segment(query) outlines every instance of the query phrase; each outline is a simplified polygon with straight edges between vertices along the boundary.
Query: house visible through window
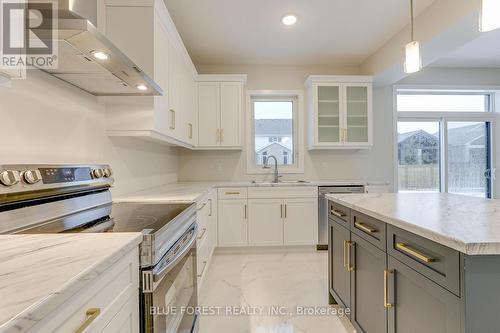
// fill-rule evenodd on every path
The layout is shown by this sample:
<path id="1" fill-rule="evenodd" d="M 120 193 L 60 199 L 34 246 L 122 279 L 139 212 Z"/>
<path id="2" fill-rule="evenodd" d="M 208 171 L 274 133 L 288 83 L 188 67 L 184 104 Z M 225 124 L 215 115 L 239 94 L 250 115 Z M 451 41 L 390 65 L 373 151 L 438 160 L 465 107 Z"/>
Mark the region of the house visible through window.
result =
<path id="1" fill-rule="evenodd" d="M 491 150 L 491 129 L 495 122 L 491 112 L 490 94 L 465 92 L 423 92 L 402 90 L 398 92 L 397 100 L 398 118 L 397 136 L 398 178 L 398 187 L 400 192 L 415 191 L 446 192 L 483 197 L 491 197 L 491 192 L 493 172 Z"/>
<path id="2" fill-rule="evenodd" d="M 295 162 L 294 158 L 295 122 L 295 100 L 291 98 L 276 97 L 278 98 L 258 98 L 252 100 L 254 128 L 254 137 L 255 163 L 258 167 L 264 165 L 270 156 L 274 156 L 278 160 L 278 165 L 289 166 L 293 166 Z"/>

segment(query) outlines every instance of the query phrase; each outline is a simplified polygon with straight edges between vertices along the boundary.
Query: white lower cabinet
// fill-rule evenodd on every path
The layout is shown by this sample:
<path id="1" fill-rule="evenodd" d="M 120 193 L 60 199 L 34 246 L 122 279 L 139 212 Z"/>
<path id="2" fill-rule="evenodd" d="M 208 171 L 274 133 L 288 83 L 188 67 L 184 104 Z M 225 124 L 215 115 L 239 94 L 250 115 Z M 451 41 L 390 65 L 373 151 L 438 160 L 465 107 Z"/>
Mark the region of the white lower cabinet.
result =
<path id="1" fill-rule="evenodd" d="M 220 188 L 218 192 L 218 246 L 223 247 L 248 246 L 314 245 L 318 242 L 318 210 L 317 187 L 311 186 L 287 187 L 274 187 Z"/>
<path id="2" fill-rule="evenodd" d="M 197 221 L 198 225 L 197 248 L 197 279 L 198 291 L 201 288 L 211 259 L 216 245 L 217 219 L 216 209 L 217 201 L 217 192 L 215 189 L 211 191 L 197 203 Z"/>
<path id="3" fill-rule="evenodd" d="M 134 333 L 139 332 L 139 250 L 135 248 L 121 259 L 112 265 L 89 285 L 83 288 L 72 296 L 51 313 L 47 315 L 27 332 L 33 333 L 37 332 L 81 332 L 88 333 L 95 332 L 118 333 Z"/>
<path id="4" fill-rule="evenodd" d="M 248 237 L 247 220 L 248 214 L 247 199 L 224 199 L 218 201 L 218 243 L 219 247 L 248 246 Z"/>
<path id="5" fill-rule="evenodd" d="M 283 245 L 283 217 L 284 211 L 283 200 L 277 199 L 249 199 L 248 204 L 249 228 L 248 226 L 249 236 L 249 245 L 266 246 L 279 245 Z"/>
<path id="6" fill-rule="evenodd" d="M 317 244 L 318 238 L 318 203 L 316 198 L 300 198 L 296 199 L 284 199 L 284 245 L 312 245 Z"/>
<path id="7" fill-rule="evenodd" d="M 317 199 L 313 198 L 299 198 L 297 199 L 249 199 L 248 203 L 249 209 L 249 245 L 263 246 L 278 245 L 312 245 L 317 243 L 318 228 L 317 211 Z"/>

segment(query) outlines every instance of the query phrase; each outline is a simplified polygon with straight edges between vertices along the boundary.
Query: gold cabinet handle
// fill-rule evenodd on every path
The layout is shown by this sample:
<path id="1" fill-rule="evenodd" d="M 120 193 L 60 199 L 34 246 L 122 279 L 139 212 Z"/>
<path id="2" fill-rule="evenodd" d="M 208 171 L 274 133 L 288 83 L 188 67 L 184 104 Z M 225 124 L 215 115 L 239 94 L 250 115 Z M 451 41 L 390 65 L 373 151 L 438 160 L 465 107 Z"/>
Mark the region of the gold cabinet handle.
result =
<path id="1" fill-rule="evenodd" d="M 189 129 L 188 136 L 189 139 L 192 139 L 193 137 L 193 126 L 190 122 L 188 125 Z"/>
<path id="2" fill-rule="evenodd" d="M 408 246 L 407 244 L 398 242 L 397 244 L 396 242 L 396 249 L 401 250 L 401 251 L 426 263 L 435 262 L 436 260 L 435 258 L 429 257 Z"/>
<path id="3" fill-rule="evenodd" d="M 244 204 L 244 218 L 247 219 L 247 204 Z"/>
<path id="4" fill-rule="evenodd" d="M 226 195 L 240 195 L 240 192 L 225 192 Z"/>
<path id="5" fill-rule="evenodd" d="M 353 266 L 351 266 L 351 248 L 353 244 L 353 242 L 351 241 L 347 241 L 347 271 L 350 272 L 354 271 L 355 267 Z"/>
<path id="6" fill-rule="evenodd" d="M 283 220 L 283 204 L 280 204 L 280 216 Z"/>
<path id="7" fill-rule="evenodd" d="M 394 306 L 393 304 L 388 302 L 388 275 L 393 273 L 393 271 L 385 270 L 384 271 L 384 307 L 387 308 L 391 308 Z"/>
<path id="8" fill-rule="evenodd" d="M 202 234 L 196 238 L 199 240 L 201 240 L 204 236 L 205 235 L 207 230 L 206 228 L 202 228 Z"/>
<path id="9" fill-rule="evenodd" d="M 378 230 L 364 223 L 360 222 L 355 222 L 355 227 L 356 227 L 361 230 L 365 232 L 370 234 L 378 232 Z"/>
<path id="10" fill-rule="evenodd" d="M 340 218 L 342 218 L 346 217 L 346 214 L 338 210 L 336 210 L 332 209 L 331 212 L 331 214 Z"/>
<path id="11" fill-rule="evenodd" d="M 207 265 L 207 261 L 203 261 L 202 264 L 203 262 L 203 267 L 201 271 L 197 276 L 200 278 L 203 276 L 205 269 Z"/>
<path id="12" fill-rule="evenodd" d="M 99 308 L 89 308 L 86 312 L 86 318 L 85 320 L 75 332 L 76 333 L 80 333 L 84 332 L 87 327 L 99 316 L 101 311 L 100 310 Z"/>
<path id="13" fill-rule="evenodd" d="M 343 246 L 344 244 L 343 249 L 343 267 L 345 268 L 347 267 L 346 254 L 347 241 L 345 240 L 344 239 Z"/>
<path id="14" fill-rule="evenodd" d="M 174 130 L 175 128 L 175 111 L 174 109 L 170 109 L 171 115 L 171 122 L 170 129 Z"/>
<path id="15" fill-rule="evenodd" d="M 213 213 L 213 210 L 212 199 L 208 199 L 209 203 L 210 201 L 209 209 L 210 207 L 209 212 L 209 214 L 207 215 L 211 217 Z"/>

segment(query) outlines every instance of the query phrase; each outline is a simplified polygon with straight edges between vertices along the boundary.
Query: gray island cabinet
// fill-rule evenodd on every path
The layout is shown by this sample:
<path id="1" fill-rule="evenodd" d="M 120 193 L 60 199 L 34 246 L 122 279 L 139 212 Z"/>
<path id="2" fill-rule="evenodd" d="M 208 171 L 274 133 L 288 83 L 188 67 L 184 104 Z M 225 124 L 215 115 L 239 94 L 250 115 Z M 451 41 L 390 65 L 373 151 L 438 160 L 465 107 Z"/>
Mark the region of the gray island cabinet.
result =
<path id="1" fill-rule="evenodd" d="M 474 251 L 460 250 L 460 246 L 454 246 L 443 240 L 444 234 L 431 236 L 426 229 L 414 227 L 412 219 L 405 219 L 405 210 L 398 206 L 401 202 L 397 194 L 385 195 L 381 208 L 370 209 L 371 202 L 366 203 L 367 194 L 357 195 L 331 195 L 329 205 L 329 301 L 350 309 L 350 321 L 358 332 L 371 333 L 489 333 L 500 332 L 500 253 L 466 253 L 471 252 L 492 251 L 473 247 Z M 395 205 L 394 213 L 386 206 L 391 195 Z M 421 213 L 422 218 L 426 218 L 426 213 Z M 453 242 L 461 241 L 453 238 Z M 372 201 L 377 199 L 372 195 Z M 490 226 L 493 231 L 496 226 Z"/>

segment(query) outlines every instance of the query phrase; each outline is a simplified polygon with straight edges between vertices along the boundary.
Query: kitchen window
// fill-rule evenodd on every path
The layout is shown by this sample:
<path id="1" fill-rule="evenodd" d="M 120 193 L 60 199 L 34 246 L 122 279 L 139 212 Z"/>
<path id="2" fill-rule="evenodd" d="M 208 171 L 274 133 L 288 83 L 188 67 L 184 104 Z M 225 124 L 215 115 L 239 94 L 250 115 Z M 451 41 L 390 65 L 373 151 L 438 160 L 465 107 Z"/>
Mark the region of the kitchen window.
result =
<path id="1" fill-rule="evenodd" d="M 249 151 L 247 154 L 247 165 L 248 173 L 269 173 L 269 170 L 263 169 L 270 156 L 276 157 L 280 173 L 298 173 L 303 172 L 303 146 L 302 131 L 300 130 L 301 118 L 301 93 L 265 92 L 249 92 L 248 101 L 250 111 L 247 124 L 247 133 L 249 133 L 248 143 Z M 275 161 L 270 160 L 271 164 Z"/>
<path id="2" fill-rule="evenodd" d="M 405 89 L 397 89 L 397 123 L 396 146 L 397 164 L 396 169 L 399 192 L 446 192 L 488 198 L 492 197 L 492 181 L 494 177 L 492 141 L 492 129 L 495 125 L 495 117 L 493 113 L 493 93 L 473 91 L 428 91 Z"/>

